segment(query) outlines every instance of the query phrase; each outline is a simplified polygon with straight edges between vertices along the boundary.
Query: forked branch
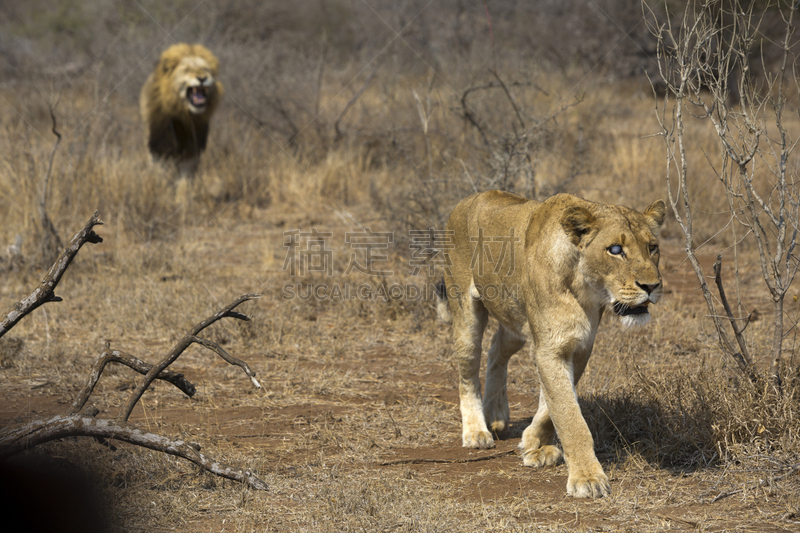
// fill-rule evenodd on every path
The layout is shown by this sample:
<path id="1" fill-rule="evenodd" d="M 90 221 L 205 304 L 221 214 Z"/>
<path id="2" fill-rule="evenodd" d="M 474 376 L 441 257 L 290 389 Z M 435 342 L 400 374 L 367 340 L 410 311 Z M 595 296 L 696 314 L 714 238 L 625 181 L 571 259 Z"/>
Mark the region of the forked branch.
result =
<path id="1" fill-rule="evenodd" d="M 72 239 L 56 260 L 39 286 L 26 298 L 17 303 L 0 323 L 0 338 L 27 315 L 40 306 L 49 302 L 57 302 L 62 300 L 54 292 L 63 275 L 82 246 L 87 242 L 94 244 L 103 242 L 101 238 L 93 231 L 93 227 L 102 224 L 99 218 L 99 212 L 95 211 L 87 223 Z"/>
<path id="2" fill-rule="evenodd" d="M 119 417 L 121 423 L 126 423 L 134 407 L 151 383 L 193 343 L 198 343 L 213 350 L 228 362 L 241 367 L 249 377 L 256 388 L 262 388 L 255 378 L 255 375 L 245 363 L 229 356 L 217 344 L 196 337 L 201 331 L 222 318 L 231 317 L 246 321 L 250 320 L 249 316 L 233 311 L 240 303 L 261 297 L 255 293 L 242 296 L 221 310 L 196 325 L 189 334 L 182 338 L 162 361 L 152 367 L 145 375 L 141 382 L 132 393 L 124 410 Z"/>
<path id="3" fill-rule="evenodd" d="M 134 356 L 117 350 L 110 350 L 108 343 L 105 350 L 96 361 L 87 383 L 73 403 L 69 414 L 76 414 L 81 411 L 92 393 L 106 365 L 111 362 L 125 365 L 139 373 L 145 375 L 152 369 L 152 365 L 148 364 Z M 194 396 L 196 389 L 194 385 L 185 378 L 182 374 L 168 370 L 164 370 L 157 375 L 157 379 L 169 382 L 190 397 Z"/>

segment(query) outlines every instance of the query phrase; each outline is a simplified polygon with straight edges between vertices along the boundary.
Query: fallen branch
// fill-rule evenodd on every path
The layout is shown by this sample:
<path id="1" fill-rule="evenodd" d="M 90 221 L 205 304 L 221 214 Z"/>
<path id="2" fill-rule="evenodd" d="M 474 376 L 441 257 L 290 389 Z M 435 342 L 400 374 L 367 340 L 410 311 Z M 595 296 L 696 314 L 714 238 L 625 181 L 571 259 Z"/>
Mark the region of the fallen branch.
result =
<path id="1" fill-rule="evenodd" d="M 267 485 L 251 472 L 240 470 L 214 460 L 200 453 L 200 445 L 180 440 L 172 440 L 160 435 L 145 432 L 122 425 L 118 425 L 115 421 L 78 415 L 59 415 L 46 420 L 36 420 L 10 431 L 0 432 L 0 460 L 47 442 L 68 437 L 92 437 L 100 439 L 114 439 L 183 458 L 212 473 L 222 477 L 247 484 L 257 490 L 268 490 Z"/>
<path id="2" fill-rule="evenodd" d="M 95 212 L 87 223 L 72 239 L 56 260 L 39 286 L 26 298 L 14 305 L 14 309 L 9 312 L 0 324 L 0 338 L 23 318 L 37 308 L 46 303 L 63 301 L 53 293 L 63 275 L 82 246 L 87 242 L 94 244 L 102 242 L 102 238 L 93 232 L 93 227 L 102 223 L 99 219 L 99 211 Z"/>
<path id="3" fill-rule="evenodd" d="M 438 463 L 449 464 L 466 463 L 483 461 L 496 459 L 516 454 L 514 450 L 510 450 L 491 455 L 472 458 L 460 459 L 442 459 L 416 458 L 404 459 L 379 463 L 379 466 L 386 466 L 406 464 Z"/>
<path id="4" fill-rule="evenodd" d="M 750 482 L 753 483 L 757 483 L 758 486 L 763 486 L 771 482 L 779 481 L 800 471 L 800 463 L 798 463 L 787 467 L 789 471 L 781 475 L 765 480 L 760 480 L 757 482 Z M 745 491 L 747 487 L 747 482 L 742 489 L 719 494 L 709 502 L 714 503 L 722 499 Z"/>

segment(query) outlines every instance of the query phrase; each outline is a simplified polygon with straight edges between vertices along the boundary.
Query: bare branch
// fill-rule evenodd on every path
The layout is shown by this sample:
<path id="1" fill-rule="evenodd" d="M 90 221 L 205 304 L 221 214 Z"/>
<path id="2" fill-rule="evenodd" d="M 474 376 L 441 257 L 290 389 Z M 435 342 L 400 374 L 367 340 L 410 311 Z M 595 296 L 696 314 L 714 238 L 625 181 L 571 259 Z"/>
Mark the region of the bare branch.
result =
<path id="1" fill-rule="evenodd" d="M 147 433 L 119 424 L 114 421 L 72 414 L 60 415 L 45 420 L 39 419 L 23 425 L 4 429 L 0 434 L 0 459 L 4 459 L 44 443 L 64 438 L 81 436 L 117 440 L 183 458 L 212 473 L 225 478 L 244 483 L 257 490 L 268 490 L 267 485 L 252 472 L 240 470 L 214 460 L 199 452 L 200 445 L 180 440 L 174 440 L 152 433 Z"/>
<path id="2" fill-rule="evenodd" d="M 377 67 L 377 63 L 361 87 L 346 104 L 344 108 L 335 121 L 334 124 L 335 135 L 334 142 L 340 140 L 344 135 L 341 131 L 339 126 L 345 115 L 349 110 L 357 101 L 376 75 Z"/>
<path id="3" fill-rule="evenodd" d="M 250 321 L 250 316 L 237 312 L 232 311 L 244 302 L 261 298 L 261 294 L 247 294 L 239 297 L 234 301 L 218 312 L 197 324 L 190 332 L 189 335 L 196 336 L 203 330 L 217 321 L 227 317 L 234 318 L 245 321 Z"/>
<path id="4" fill-rule="evenodd" d="M 51 152 L 47 170 L 43 180 L 41 194 L 39 200 L 39 213 L 42 233 L 40 243 L 40 252 L 41 258 L 45 265 L 51 261 L 63 244 L 47 212 L 47 205 L 49 193 L 49 186 L 55 155 L 62 139 L 62 135 L 58 132 L 56 117 L 54 111 L 54 103 L 49 106 L 50 115 L 52 122 L 52 132 L 56 137 L 56 141 Z"/>
<path id="5" fill-rule="evenodd" d="M 261 389 L 262 388 L 255 376 L 255 372 L 252 371 L 247 363 L 235 357 L 231 356 L 220 346 L 218 344 L 208 340 L 197 337 L 192 337 L 192 341 L 195 343 L 200 344 L 217 353 L 220 357 L 231 365 L 238 366 L 242 369 L 257 389 Z"/>
<path id="6" fill-rule="evenodd" d="M 205 341 L 196 337 L 201 331 L 222 318 L 229 317 L 244 320 L 250 320 L 247 316 L 232 310 L 245 301 L 260 298 L 258 294 L 248 294 L 240 297 L 223 309 L 194 326 L 189 334 L 183 337 L 173 348 L 163 360 L 151 368 L 133 392 L 119 418 L 120 423 L 125 423 L 131 415 L 134 407 L 146 390 L 159 374 L 175 361 L 190 345 L 196 342 L 205 345 Z M 245 371 L 256 386 L 260 388 L 260 384 L 254 379 L 254 375 L 248 366 Z M 228 362 L 234 359 L 228 356 Z"/>
<path id="7" fill-rule="evenodd" d="M 766 17 L 754 4 L 733 0 L 729 3 L 692 1 L 687 2 L 680 28 L 672 28 L 668 5 L 664 23 L 659 24 L 658 17 L 649 5 L 643 8 L 647 25 L 658 40 L 659 70 L 674 101 L 671 117 L 666 114 L 666 99 L 663 114 L 657 116 L 666 147 L 668 197 L 685 238 L 687 255 L 696 273 L 723 351 L 735 358 L 740 369 L 753 382 L 757 377 L 743 334 L 723 289 L 720 257 L 715 265 L 715 279 L 725 312 L 723 317 L 718 315 L 702 269 L 696 258 L 692 223 L 693 199 L 690 189 L 684 125 L 684 101 L 700 107 L 704 112 L 696 115 L 700 120 L 710 120 L 719 142 L 721 166 L 711 165 L 726 195 L 731 214 L 724 230 L 731 231 L 735 263 L 738 257 L 737 247 L 745 237 L 752 238 L 756 245 L 765 286 L 774 304 L 770 374 L 774 382 L 779 385 L 782 344 L 786 334 L 784 326 L 784 299 L 800 265 L 793 253 L 797 242 L 800 189 L 793 166 L 788 164 L 799 139 L 792 139 L 782 119 L 787 103 L 787 70 L 792 40 L 794 9 L 780 10 L 784 23 L 782 40 L 771 43 L 782 51 L 780 65 L 767 63 L 762 52 L 762 66 L 765 73 L 767 91 L 761 92 L 753 82 L 748 62 L 753 45 L 764 41 L 760 28 Z M 735 274 L 736 292 L 740 295 L 738 269 Z M 742 237 L 738 235 L 738 223 L 747 228 Z M 732 92 L 737 98 L 736 105 L 729 102 Z M 730 324 L 736 342 L 731 338 L 726 321 Z M 741 317 L 741 297 L 736 297 Z M 700 92 L 707 88 L 711 98 Z M 794 84 L 798 85 L 798 75 L 794 73 Z"/>
<path id="8" fill-rule="evenodd" d="M 526 128 L 525 122 L 522 116 L 520 108 L 507 86 L 500 77 L 496 69 L 492 69 L 491 71 L 493 75 L 498 82 L 507 98 L 512 106 L 523 130 Z"/>
<path id="9" fill-rule="evenodd" d="M 744 327 L 740 329 L 737 324 L 723 287 L 721 276 L 721 265 L 722 255 L 719 254 L 713 268 L 715 276 L 715 280 L 724 309 L 733 329 L 735 337 L 740 349 L 739 352 L 731 352 L 731 354 L 736 361 L 743 373 L 749 376 L 752 382 L 756 381 L 757 377 L 753 370 L 753 363 L 743 336 Z M 749 316 L 748 321 L 745 326 L 749 323 Z"/>
<path id="10" fill-rule="evenodd" d="M 472 92 L 500 88 L 502 89 L 510 100 L 524 129 L 525 126 L 519 111 L 515 100 L 510 95 L 509 87 L 532 87 L 536 89 L 547 96 L 550 96 L 546 91 L 534 83 L 530 82 L 513 82 L 509 84 L 504 84 L 501 79 L 499 83 L 491 82 L 483 85 L 468 87 L 462 94 L 460 101 L 464 116 L 479 132 L 486 147 L 491 149 L 491 144 L 487 135 L 487 131 L 491 131 L 494 135 L 499 135 L 489 127 L 487 123 L 478 116 L 468 103 L 468 97 Z M 545 118 L 536 125 L 537 126 L 553 117 L 571 106 L 570 104 L 559 111 Z M 493 73 L 499 81 L 499 76 L 493 72 Z"/>
<path id="11" fill-rule="evenodd" d="M 113 362 L 125 365 L 139 373 L 145 375 L 152 369 L 152 365 L 146 363 L 132 355 L 116 350 L 111 351 L 107 346 L 106 349 L 96 361 L 87 383 L 73 403 L 68 414 L 75 414 L 81 411 L 92 393 L 106 365 Z M 168 370 L 163 370 L 156 378 L 169 382 L 190 397 L 194 396 L 196 389 L 194 385 L 186 379 L 182 374 Z"/>
<path id="12" fill-rule="evenodd" d="M 55 296 L 54 291 L 61 278 L 82 246 L 87 242 L 94 244 L 102 242 L 102 238 L 93 231 L 93 227 L 102 223 L 99 219 L 99 212 L 95 211 L 87 223 L 72 239 L 56 260 L 39 286 L 29 296 L 18 303 L 6 316 L 0 324 L 0 338 L 26 315 L 45 303 L 61 301 L 61 297 Z"/>

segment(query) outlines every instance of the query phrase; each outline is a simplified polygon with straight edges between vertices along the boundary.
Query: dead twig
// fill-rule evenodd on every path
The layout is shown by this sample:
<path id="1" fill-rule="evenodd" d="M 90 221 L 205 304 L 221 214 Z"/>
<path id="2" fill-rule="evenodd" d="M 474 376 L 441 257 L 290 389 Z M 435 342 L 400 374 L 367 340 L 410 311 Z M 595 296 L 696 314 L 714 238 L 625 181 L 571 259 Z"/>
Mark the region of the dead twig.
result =
<path id="1" fill-rule="evenodd" d="M 680 524 L 694 528 L 698 526 L 700 522 L 688 520 L 678 517 L 662 513 L 657 512 L 655 515 L 665 520 L 670 521 L 676 522 Z"/>
<path id="2" fill-rule="evenodd" d="M 49 263 L 63 245 L 61 240 L 47 212 L 47 205 L 49 193 L 49 186 L 55 155 L 62 139 L 61 135 L 57 129 L 57 123 L 53 103 L 49 107 L 50 116 L 52 121 L 52 132 L 57 137 L 51 153 L 47 170 L 43 180 L 41 195 L 39 199 L 39 207 L 40 221 L 42 228 L 42 234 L 40 244 L 40 251 L 41 259 L 45 266 L 48 262 Z"/>
<path id="3" fill-rule="evenodd" d="M 734 316 L 723 287 L 721 276 L 721 265 L 722 255 L 719 254 L 713 266 L 715 280 L 723 307 L 733 330 L 736 341 L 740 348 L 740 352 L 731 351 L 731 355 L 736 361 L 743 373 L 748 376 L 751 381 L 755 383 L 758 379 L 756 374 L 753 369 L 753 364 L 743 334 L 744 330 L 749 322 L 749 316 L 744 327 L 740 328 L 737 324 L 737 320 Z"/>
<path id="4" fill-rule="evenodd" d="M 341 131 L 339 126 L 345 115 L 349 110 L 357 101 L 376 75 L 377 67 L 377 63 L 361 87 L 346 104 L 344 108 L 335 121 L 334 124 L 335 135 L 334 142 L 339 141 L 344 135 Z"/>
<path id="5" fill-rule="evenodd" d="M 406 464 L 438 463 L 447 464 L 469 463 L 496 459 L 516 454 L 514 450 L 511 450 L 491 455 L 464 459 L 441 459 L 419 458 L 413 458 L 390 461 L 379 463 L 379 466 L 386 466 Z"/>
<path id="6" fill-rule="evenodd" d="M 102 223 L 99 219 L 99 211 L 95 212 L 87 223 L 72 239 L 56 260 L 39 286 L 26 298 L 15 305 L 13 310 L 9 312 L 0 324 L 0 338 L 15 325 L 26 315 L 45 303 L 62 301 L 60 297 L 55 295 L 54 291 L 61 278 L 82 246 L 87 242 L 94 244 L 102 242 L 102 238 L 93 232 L 93 227 Z"/>
<path id="7" fill-rule="evenodd" d="M 521 127 L 524 131 L 526 129 L 526 125 L 519 106 L 512 94 L 505 83 L 504 83 L 496 69 L 492 69 L 491 72 L 499 84 L 514 110 Z"/>
<path id="8" fill-rule="evenodd" d="M 781 480 L 790 476 L 800 471 L 800 463 L 788 466 L 789 471 L 779 476 L 764 480 L 760 480 L 757 482 L 750 482 L 753 483 L 757 483 L 757 486 L 761 486 Z M 713 498 L 710 503 L 714 503 L 729 496 L 735 495 L 745 491 L 748 483 L 745 483 L 744 487 L 740 489 L 720 494 Z"/>

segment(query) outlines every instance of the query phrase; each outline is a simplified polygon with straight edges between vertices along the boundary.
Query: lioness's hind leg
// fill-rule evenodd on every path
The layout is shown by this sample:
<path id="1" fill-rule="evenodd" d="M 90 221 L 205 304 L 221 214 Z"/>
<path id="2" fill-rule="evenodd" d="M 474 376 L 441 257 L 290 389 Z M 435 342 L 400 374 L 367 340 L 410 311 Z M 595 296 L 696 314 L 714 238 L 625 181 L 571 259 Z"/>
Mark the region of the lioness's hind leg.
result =
<path id="1" fill-rule="evenodd" d="M 530 426 L 526 428 L 519 446 L 523 456 L 524 466 L 552 466 L 558 463 L 562 457 L 562 452 L 554 445 L 555 439 L 555 428 L 549 413 L 543 391 L 540 391 L 539 407 Z"/>
<path id="2" fill-rule="evenodd" d="M 483 404 L 483 410 L 487 426 L 494 432 L 501 432 L 508 428 L 510 421 L 510 417 L 507 392 L 507 368 L 510 358 L 525 345 L 525 340 L 500 324 L 498 329 L 493 338 L 487 362 L 485 394 Z"/>
<path id="3" fill-rule="evenodd" d="M 480 379 L 479 374 L 483 334 L 488 320 L 488 312 L 481 301 L 465 294 L 462 306 L 457 306 L 458 312 L 453 313 L 453 325 L 454 347 L 459 374 L 460 409 L 462 417 L 462 446 L 470 448 L 494 448 L 494 441 L 487 427 L 482 408 Z"/>

